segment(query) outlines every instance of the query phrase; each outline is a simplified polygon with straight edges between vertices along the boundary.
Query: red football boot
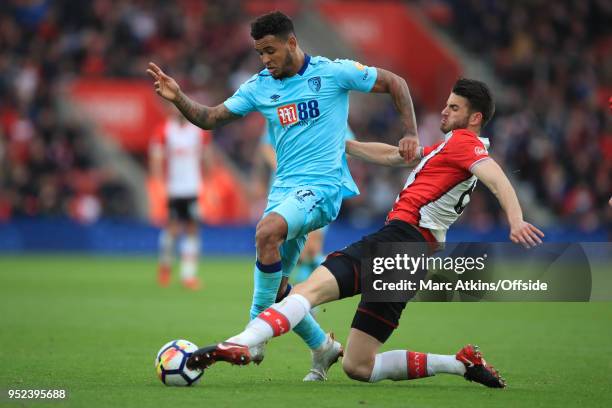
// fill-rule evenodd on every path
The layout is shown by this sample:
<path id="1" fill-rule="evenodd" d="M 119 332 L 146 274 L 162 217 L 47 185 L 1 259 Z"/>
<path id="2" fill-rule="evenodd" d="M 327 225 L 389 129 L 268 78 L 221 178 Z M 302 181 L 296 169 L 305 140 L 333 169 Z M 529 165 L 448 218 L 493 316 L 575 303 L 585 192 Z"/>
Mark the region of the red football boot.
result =
<path id="1" fill-rule="evenodd" d="M 169 265 L 161 264 L 160 264 L 158 268 L 158 281 L 159 285 L 163 287 L 167 287 L 170 283 L 171 269 Z"/>
<path id="2" fill-rule="evenodd" d="M 466 380 L 477 382 L 491 388 L 506 388 L 506 381 L 493 366 L 489 366 L 483 358 L 478 346 L 475 346 L 468 344 L 456 353 L 456 359 L 464 364 L 466 368 L 466 372 L 464 376 Z"/>
<path id="3" fill-rule="evenodd" d="M 203 370 L 218 361 L 225 361 L 235 365 L 247 365 L 251 360 L 250 352 L 248 347 L 234 343 L 226 342 L 216 344 L 204 347 L 197 350 L 189 357 L 186 364 L 188 369 L 195 370 Z"/>

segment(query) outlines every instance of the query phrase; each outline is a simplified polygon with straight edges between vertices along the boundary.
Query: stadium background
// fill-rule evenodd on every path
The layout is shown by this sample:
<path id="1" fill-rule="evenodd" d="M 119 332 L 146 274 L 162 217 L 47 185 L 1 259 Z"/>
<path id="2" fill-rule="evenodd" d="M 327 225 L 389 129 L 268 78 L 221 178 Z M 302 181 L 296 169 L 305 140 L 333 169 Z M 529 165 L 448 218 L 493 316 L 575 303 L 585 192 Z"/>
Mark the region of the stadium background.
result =
<path id="1" fill-rule="evenodd" d="M 1 356 L 5 368 L 0 386 L 72 386 L 87 402 L 109 405 L 118 401 L 93 391 L 93 384 L 107 385 L 107 394 L 119 393 L 134 405 L 164 401 L 156 387 L 133 393 L 142 377 L 152 386 L 156 380 L 149 366 L 141 370 L 140 353 L 147 357 L 172 336 L 204 341 L 219 340 L 243 325 L 249 298 L 254 226 L 265 205 L 267 181 L 262 175 L 256 151 L 264 120 L 256 114 L 213 132 L 216 169 L 208 175 L 201 203 L 204 212 L 202 276 L 207 287 L 199 294 L 186 294 L 174 286 L 165 292 L 155 286 L 157 235 L 164 218 L 162 185 L 149 177 L 147 152 L 153 128 L 165 117 L 167 108 L 154 93 L 145 72 L 147 61 L 154 61 L 178 80 L 185 91 L 203 104 L 219 104 L 261 65 L 249 37 L 248 22 L 255 16 L 276 8 L 293 16 L 300 45 L 310 54 L 350 58 L 394 71 L 408 80 L 416 108 L 422 145 L 439 139 L 439 114 L 452 83 L 460 74 L 489 82 L 497 101 L 497 114 L 484 133 L 491 137 L 491 154 L 501 163 L 515 186 L 528 221 L 542 227 L 550 241 L 610 241 L 611 223 L 612 117 L 609 106 L 612 89 L 612 3 L 602 0 L 548 2 L 476 1 L 212 1 L 94 0 L 90 2 L 63 0 L 8 0 L 0 3 L 0 268 L 3 334 Z M 533 335 L 524 359 L 546 361 L 536 374 L 555 373 L 541 384 L 525 366 L 515 370 L 514 378 L 524 375 L 520 390 L 538 390 L 538 397 L 519 399 L 521 405 L 567 404 L 571 389 L 586 406 L 605 404 L 603 385 L 610 375 L 594 376 L 595 367 L 611 372 L 610 323 L 610 304 L 453 306 L 425 304 L 413 306 L 409 324 L 434 327 L 425 314 L 445 328 L 454 324 L 453 315 L 466 313 L 511 344 L 521 344 L 523 330 Z M 363 194 L 344 203 L 339 220 L 332 224 L 325 249 L 334 249 L 379 226 L 404 181 L 407 173 L 351 161 L 352 172 Z M 397 142 L 401 128 L 389 96 L 353 95 L 349 122 L 359 140 Z M 495 198 L 480 186 L 448 239 L 454 241 L 507 241 L 507 226 Z M 274 378 L 301 378 L 295 370 L 271 360 L 262 372 L 244 371 L 252 390 Z M 592 356 L 569 374 L 556 356 L 573 351 L 578 344 L 588 346 Z M 352 304 L 344 303 L 322 317 L 324 325 L 340 326 L 341 339 L 352 311 Z M 219 377 L 210 376 L 218 401 L 239 380 L 232 370 L 221 368 Z M 473 406 L 469 395 L 457 399 L 458 384 L 449 380 L 439 397 L 458 406 Z M 410 330 L 400 332 L 422 349 L 449 347 L 441 338 L 421 340 Z M 417 401 L 436 405 L 427 386 L 415 389 Z M 71 347 L 77 334 L 78 341 L 92 366 L 84 366 Z M 472 334 L 469 323 L 445 337 L 460 341 Z M 512 364 L 512 351 L 494 343 L 487 346 Z M 302 350 L 294 339 L 279 341 L 278 351 Z M 356 403 L 372 402 L 372 397 L 355 388 Z M 207 322 L 205 339 L 193 319 Z M 116 341 L 131 355 L 109 350 Z M 330 385 L 332 392 L 345 392 L 342 382 Z M 399 394 L 387 387 L 381 401 Z M 183 394 L 184 402 L 195 402 L 197 395 Z M 289 390 L 295 385 L 284 379 L 281 385 Z M 345 404 L 330 397 L 329 406 Z M 517 393 L 502 399 L 511 404 Z M 114 358 L 121 370 L 108 365 Z M 263 401 L 259 395 L 247 401 Z"/>
<path id="2" fill-rule="evenodd" d="M 501 162 L 514 183 L 529 220 L 546 229 L 551 240 L 609 240 L 611 213 L 607 203 L 611 194 L 612 130 L 608 99 L 612 92 L 612 69 L 608 1 L 560 2 L 548 14 L 548 3 L 535 1 L 519 5 L 503 2 L 380 2 L 159 1 L 109 1 L 79 2 L 59 1 L 8 1 L 1 6 L 2 52 L 0 63 L 0 249 L 15 251 L 34 249 L 154 251 L 157 231 L 149 227 L 164 218 L 160 186 L 148 176 L 147 153 L 152 130 L 163 120 L 166 108 L 153 92 L 143 67 L 152 59 L 178 79 L 186 92 L 201 102 L 215 105 L 231 94 L 243 80 L 261 68 L 247 31 L 251 17 L 277 7 L 294 16 L 299 39 L 306 52 L 354 59 L 393 70 L 408 79 L 416 107 L 422 144 L 429 144 L 439 138 L 439 112 L 457 75 L 482 78 L 492 85 L 497 101 L 497 115 L 484 133 L 492 138 L 492 155 Z M 265 204 L 265 182 L 258 177 L 256 148 L 264 121 L 258 114 L 213 132 L 217 155 L 216 170 L 207 178 L 202 201 L 205 223 L 216 227 L 203 233 L 204 252 L 224 252 L 226 225 L 247 226 L 256 222 Z M 358 230 L 379 226 L 405 179 L 406 173 L 352 161 L 351 168 L 363 194 L 357 199 L 347 201 L 327 243 L 331 249 Z M 352 101 L 350 122 L 359 140 L 382 140 L 394 144 L 400 136 L 399 123 L 389 97 L 380 96 L 376 103 L 358 94 Z M 478 187 L 470 205 L 448 238 L 452 240 L 505 240 L 505 221 L 493 197 Z M 251 229 L 238 227 L 230 251 L 240 242 L 244 253 L 251 251 Z"/>

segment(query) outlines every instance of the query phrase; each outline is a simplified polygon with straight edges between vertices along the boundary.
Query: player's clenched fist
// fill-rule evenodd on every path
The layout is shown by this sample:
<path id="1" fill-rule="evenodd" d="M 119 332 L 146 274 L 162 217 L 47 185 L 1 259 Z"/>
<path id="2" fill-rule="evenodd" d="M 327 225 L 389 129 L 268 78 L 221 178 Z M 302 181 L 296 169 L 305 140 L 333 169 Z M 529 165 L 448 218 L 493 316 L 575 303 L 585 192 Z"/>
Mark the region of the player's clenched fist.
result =
<path id="1" fill-rule="evenodd" d="M 407 137 L 402 138 L 399 142 L 399 153 L 404 159 L 404 161 L 409 163 L 418 158 L 419 144 L 418 139 L 414 137 Z"/>
<path id="2" fill-rule="evenodd" d="M 171 77 L 165 74 L 157 65 L 152 62 L 149 62 L 149 67 L 146 72 L 153 77 L 154 81 L 154 87 L 157 94 L 168 100 L 172 102 L 176 100 L 180 92 L 180 88 L 176 81 Z"/>

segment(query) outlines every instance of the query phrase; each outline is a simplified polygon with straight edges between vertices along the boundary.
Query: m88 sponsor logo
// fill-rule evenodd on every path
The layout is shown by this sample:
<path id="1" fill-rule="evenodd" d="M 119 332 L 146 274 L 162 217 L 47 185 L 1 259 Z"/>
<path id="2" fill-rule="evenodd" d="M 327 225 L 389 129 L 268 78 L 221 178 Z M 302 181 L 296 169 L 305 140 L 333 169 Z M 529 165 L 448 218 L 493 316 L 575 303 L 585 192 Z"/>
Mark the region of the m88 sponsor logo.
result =
<path id="1" fill-rule="evenodd" d="M 306 102 L 295 103 L 282 106 L 277 108 L 277 115 L 282 126 L 290 125 L 302 121 L 315 118 L 319 116 L 320 112 L 317 99 L 313 99 Z"/>

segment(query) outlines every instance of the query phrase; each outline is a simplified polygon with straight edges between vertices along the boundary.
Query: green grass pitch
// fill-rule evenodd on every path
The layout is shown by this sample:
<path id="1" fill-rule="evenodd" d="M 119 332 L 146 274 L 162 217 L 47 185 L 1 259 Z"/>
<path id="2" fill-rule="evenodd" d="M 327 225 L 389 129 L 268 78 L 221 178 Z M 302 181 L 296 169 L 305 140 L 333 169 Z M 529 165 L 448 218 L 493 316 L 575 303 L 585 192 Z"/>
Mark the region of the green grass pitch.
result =
<path id="1" fill-rule="evenodd" d="M 306 407 L 460 407 L 497 406 L 520 407 L 612 406 L 612 303 L 412 303 L 406 308 L 400 326 L 383 350 L 406 348 L 427 352 L 454 353 L 467 342 L 479 344 L 486 358 L 502 371 L 509 384 L 506 390 L 493 390 L 467 382 L 460 377 L 445 375 L 414 381 L 365 384 L 349 380 L 338 366 L 333 366 L 328 383 L 304 383 L 300 381 L 309 368 L 310 355 L 297 336 L 290 334 L 272 341 L 262 366 L 235 367 L 219 364 L 208 370 L 199 384 L 191 388 L 173 388 L 162 385 L 155 375 L 153 361 L 158 348 L 170 339 L 185 338 L 200 346 L 224 339 L 241 330 L 247 322 L 252 283 L 252 265 L 249 259 L 205 258 L 199 267 L 206 289 L 196 293 L 184 291 L 175 281 L 171 287 L 162 289 L 155 284 L 155 259 L 69 256 L 0 256 L 0 390 L 0 405 L 76 407 Z M 334 331 L 341 342 L 346 339 L 357 298 L 325 306 L 318 316 L 324 329 Z M 6 389 L 68 389 L 68 399 L 60 402 L 8 401 Z"/>

